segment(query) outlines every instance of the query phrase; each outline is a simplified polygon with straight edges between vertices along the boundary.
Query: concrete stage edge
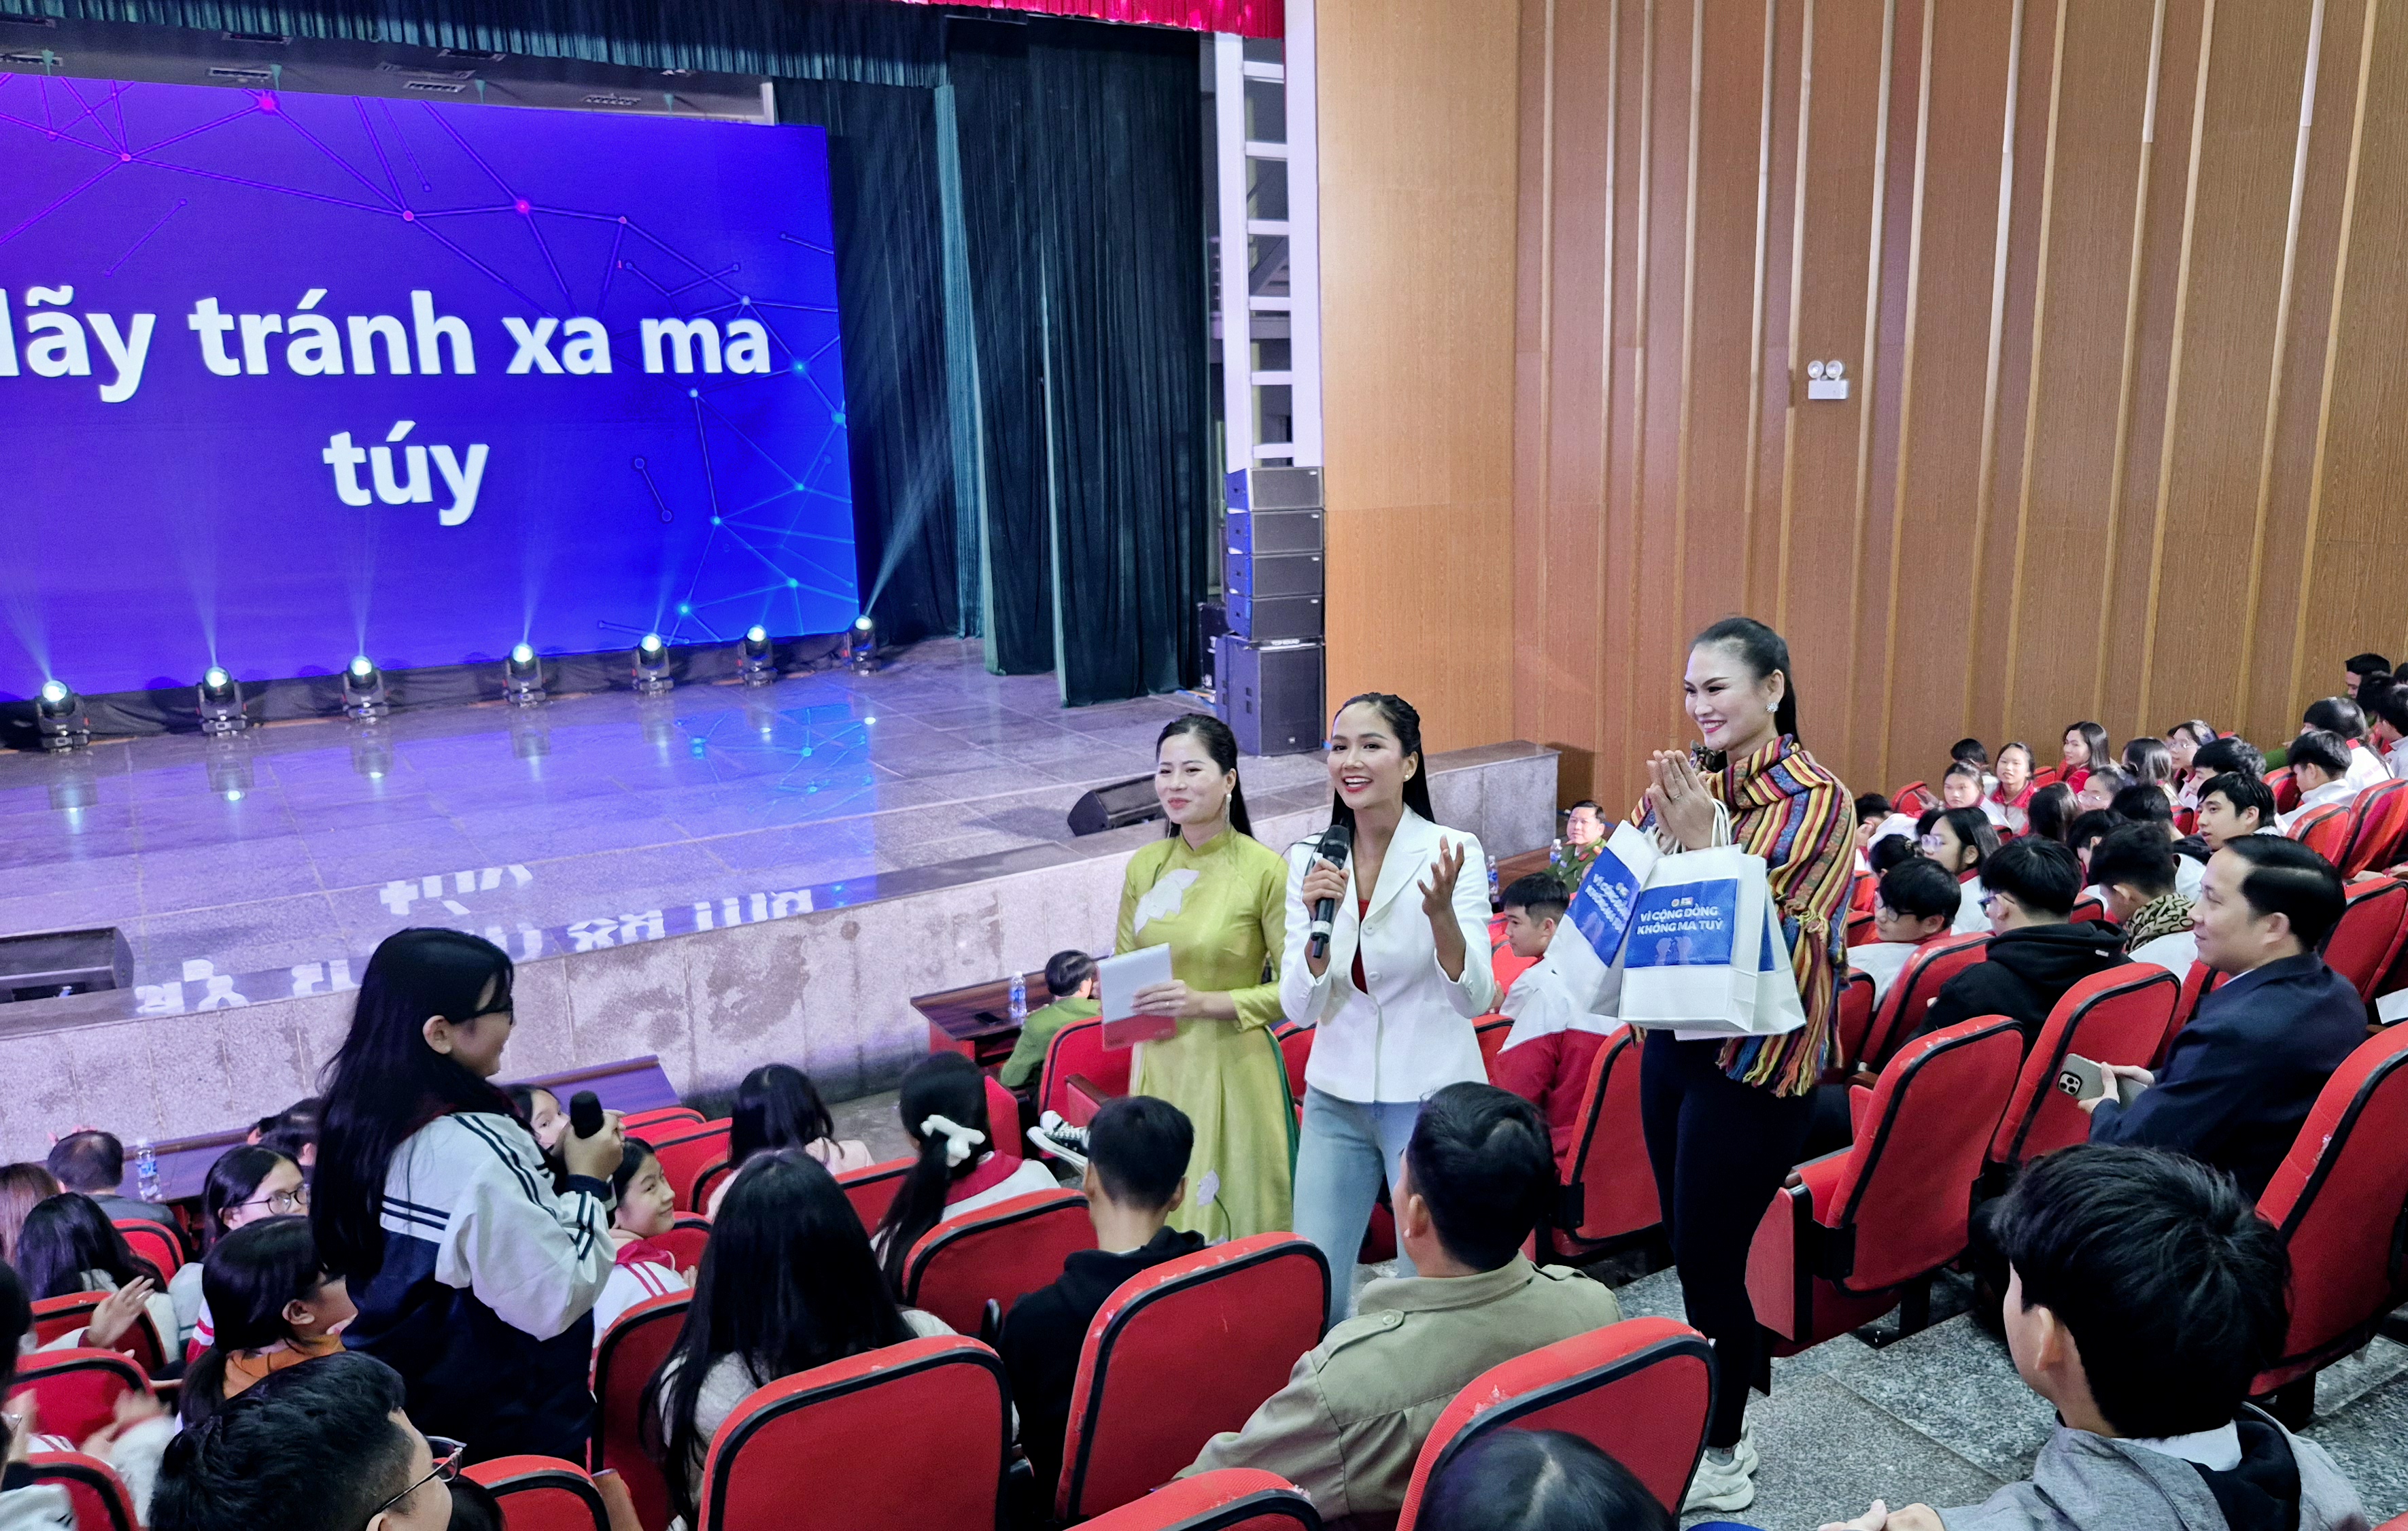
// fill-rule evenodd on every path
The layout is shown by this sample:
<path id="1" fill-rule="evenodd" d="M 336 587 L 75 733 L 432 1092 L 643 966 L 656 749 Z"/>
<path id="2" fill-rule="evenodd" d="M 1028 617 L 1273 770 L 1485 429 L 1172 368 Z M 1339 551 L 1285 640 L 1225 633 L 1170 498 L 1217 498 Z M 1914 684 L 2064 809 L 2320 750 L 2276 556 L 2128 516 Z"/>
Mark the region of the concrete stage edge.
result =
<path id="1" fill-rule="evenodd" d="M 989 980 L 1015 966 L 1033 968 L 1056 950 L 1109 950 L 1127 857 L 1161 834 L 1159 823 L 928 866 L 883 881 L 896 894 L 845 907 L 521 962 L 516 972 L 516 1029 L 505 1058 L 509 1077 L 538 1075 L 652 1053 L 685 1097 L 728 1091 L 751 1066 L 780 1060 L 805 1067 L 833 1098 L 885 1088 L 926 1048 L 926 1029 L 909 997 Z M 0 1096 L 0 1159 L 41 1159 L 54 1134 L 91 1124 L 132 1141 L 222 1131 L 311 1094 L 348 1028 L 353 995 L 339 990 L 169 1015 L 92 1014 L 113 996 L 98 994 L 0 1007 L 0 1076 L 18 1081 Z M 1473 832 L 1492 855 L 1511 855 L 1548 844 L 1555 822 L 1557 760 L 1554 751 L 1518 741 L 1437 755 L 1431 760 L 1433 802 L 1443 823 Z M 1326 824 L 1327 792 L 1315 786 L 1250 800 L 1258 836 L 1278 849 Z"/>

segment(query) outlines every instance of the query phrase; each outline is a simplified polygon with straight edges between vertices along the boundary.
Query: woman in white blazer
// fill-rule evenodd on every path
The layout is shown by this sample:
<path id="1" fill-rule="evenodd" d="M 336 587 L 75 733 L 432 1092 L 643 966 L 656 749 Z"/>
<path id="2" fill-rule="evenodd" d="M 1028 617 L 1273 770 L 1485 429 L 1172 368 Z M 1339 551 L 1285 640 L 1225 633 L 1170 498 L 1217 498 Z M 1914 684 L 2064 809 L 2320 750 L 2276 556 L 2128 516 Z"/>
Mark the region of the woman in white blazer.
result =
<path id="1" fill-rule="evenodd" d="M 1354 843 L 1343 868 L 1318 854 L 1318 841 L 1292 848 L 1281 982 L 1282 1008 L 1291 1022 L 1318 1028 L 1309 1066 L 1295 1181 L 1294 1227 L 1323 1249 L 1332 1271 L 1332 1317 L 1349 1310 L 1354 1257 L 1383 1180 L 1392 1188 L 1425 1097 L 1450 1083 L 1486 1079 L 1470 1020 L 1493 1009 L 1497 990 L 1487 953 L 1484 855 L 1476 837 L 1440 829 L 1433 821 L 1417 712 L 1400 697 L 1373 693 L 1349 700 L 1333 723 L 1326 763 L 1335 791 L 1333 824 L 1351 824 Z M 1337 904 L 1326 956 L 1308 956 L 1313 905 L 1326 898 Z"/>

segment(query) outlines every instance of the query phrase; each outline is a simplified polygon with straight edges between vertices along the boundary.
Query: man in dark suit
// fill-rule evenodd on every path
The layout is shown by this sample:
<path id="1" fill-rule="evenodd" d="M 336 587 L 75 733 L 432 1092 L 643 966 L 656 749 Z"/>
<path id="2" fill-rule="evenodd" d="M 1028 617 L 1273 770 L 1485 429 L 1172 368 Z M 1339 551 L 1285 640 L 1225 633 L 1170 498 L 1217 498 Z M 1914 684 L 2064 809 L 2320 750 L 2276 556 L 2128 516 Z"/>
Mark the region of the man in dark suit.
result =
<path id="1" fill-rule="evenodd" d="M 2208 862 L 2195 925 L 2200 959 L 2227 976 L 2177 1037 L 2161 1075 L 2128 1066 L 2107 1066 L 2111 1072 L 2146 1086 L 2128 1108 L 2111 1091 L 2079 1102 L 2091 1114 L 2090 1141 L 2165 1148 L 2229 1171 L 2250 1196 L 2260 1195 L 2290 1147 L 2324 1083 L 2365 1037 L 2365 1007 L 2353 986 L 2325 965 L 2318 951 L 2345 907 L 2343 880 L 2329 863 L 2302 844 L 2277 837 L 2243 836 L 2229 840 Z"/>

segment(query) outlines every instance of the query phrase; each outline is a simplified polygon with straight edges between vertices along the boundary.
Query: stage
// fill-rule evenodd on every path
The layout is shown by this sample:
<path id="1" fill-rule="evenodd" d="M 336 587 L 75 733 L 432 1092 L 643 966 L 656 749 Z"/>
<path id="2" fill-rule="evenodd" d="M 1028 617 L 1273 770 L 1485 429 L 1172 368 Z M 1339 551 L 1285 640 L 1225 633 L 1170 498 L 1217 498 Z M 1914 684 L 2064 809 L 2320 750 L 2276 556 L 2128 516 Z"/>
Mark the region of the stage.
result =
<path id="1" fill-rule="evenodd" d="M 522 964 L 511 1072 L 526 1075 L 655 1052 L 681 1093 L 725 1089 L 752 1064 L 779 1056 L 809 1066 L 838 1095 L 884 1086 L 925 1038 L 908 997 L 1040 965 L 1055 949 L 1110 947 L 1122 864 L 1157 823 L 1072 839 L 1064 815 L 1087 786 L 1148 773 L 1159 728 L 1188 707 L 1172 697 L 1063 708 L 1053 676 L 990 676 L 975 644 L 943 640 L 896 652 L 873 674 L 822 670 L 763 686 L 690 685 L 649 700 L 627 692 L 399 713 L 376 724 L 318 720 L 258 727 L 226 741 L 174 735 L 100 744 L 71 756 L 0 755 L 0 854 L 10 873 L 0 934 L 114 924 L 134 949 L 132 988 L 0 1007 L 0 1066 L 25 1083 L 0 1104 L 0 1153 L 38 1155 L 49 1134 L 86 1121 L 164 1138 L 216 1129 L 305 1094 L 348 1022 L 350 990 L 380 939 L 405 925 L 439 924 L 487 934 Z M 1504 855 L 1545 845 L 1554 818 L 1553 752 L 1512 743 L 1432 759 L 1440 813 Z M 1326 778 L 1317 754 L 1243 762 L 1258 833 L 1280 847 L 1326 821 Z"/>

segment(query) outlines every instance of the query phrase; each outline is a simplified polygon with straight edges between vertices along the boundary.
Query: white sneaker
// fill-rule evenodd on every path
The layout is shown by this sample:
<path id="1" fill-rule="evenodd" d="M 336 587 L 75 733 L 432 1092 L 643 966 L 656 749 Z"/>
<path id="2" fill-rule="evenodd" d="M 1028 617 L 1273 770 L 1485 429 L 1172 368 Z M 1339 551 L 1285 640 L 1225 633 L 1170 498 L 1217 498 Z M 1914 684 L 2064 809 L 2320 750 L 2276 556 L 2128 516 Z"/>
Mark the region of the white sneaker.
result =
<path id="1" fill-rule="evenodd" d="M 1743 1423 L 1742 1437 L 1734 1448 L 1734 1458 L 1751 1477 L 1757 1471 L 1760 1466 L 1760 1458 L 1753 1438 L 1752 1421 Z"/>
<path id="2" fill-rule="evenodd" d="M 1709 1450 L 1702 1456 L 1691 1481 L 1681 1510 L 1684 1515 L 1704 1511 L 1733 1511 L 1749 1508 L 1756 1495 L 1752 1476 L 1755 1465 L 1752 1451 L 1743 1444 L 1727 1452 Z"/>

